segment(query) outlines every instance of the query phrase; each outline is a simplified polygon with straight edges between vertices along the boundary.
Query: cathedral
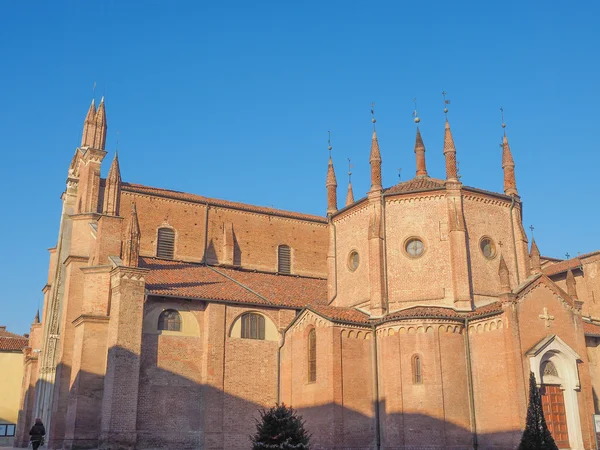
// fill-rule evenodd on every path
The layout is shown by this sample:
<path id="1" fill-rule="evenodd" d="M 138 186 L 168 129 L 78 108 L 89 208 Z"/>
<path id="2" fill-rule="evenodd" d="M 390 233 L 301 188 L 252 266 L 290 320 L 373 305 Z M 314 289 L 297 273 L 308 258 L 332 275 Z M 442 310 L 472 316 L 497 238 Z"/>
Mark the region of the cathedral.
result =
<path id="1" fill-rule="evenodd" d="M 436 179 L 427 172 L 425 146 L 417 126 L 415 148 L 415 177 L 386 188 L 381 179 L 382 157 L 374 128 L 370 150 L 370 190 L 356 201 L 350 183 L 344 204 L 338 204 L 336 174 L 330 157 L 325 181 L 327 204 L 326 216 L 316 216 L 125 182 L 115 153 L 106 179 L 101 177 L 107 129 L 105 101 L 92 102 L 84 122 L 82 140 L 68 167 L 57 244 L 50 250 L 43 311 L 35 317 L 24 353 L 24 375 L 15 445 L 26 447 L 30 425 L 39 416 L 46 425 L 49 449 L 248 449 L 260 410 L 284 402 L 304 416 L 313 449 L 391 450 L 444 449 L 516 449 L 526 422 L 530 371 L 539 385 L 547 424 L 560 449 L 596 449 L 595 413 L 600 413 L 600 250 L 564 260 L 542 256 L 534 240 L 529 243 L 522 221 L 523 202 L 518 192 L 515 165 L 505 132 L 500 166 L 505 178 L 501 193 L 465 186 L 457 172 L 457 154 L 448 118 L 445 123 L 443 148 L 434 152 L 445 159 L 445 176 Z"/>

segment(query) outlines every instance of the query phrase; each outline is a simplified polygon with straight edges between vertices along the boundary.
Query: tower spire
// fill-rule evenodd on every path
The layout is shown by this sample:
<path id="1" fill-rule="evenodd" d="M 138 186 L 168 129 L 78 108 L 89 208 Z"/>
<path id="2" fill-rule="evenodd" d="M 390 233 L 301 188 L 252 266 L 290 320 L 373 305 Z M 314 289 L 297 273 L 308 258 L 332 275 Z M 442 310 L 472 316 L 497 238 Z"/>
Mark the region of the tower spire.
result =
<path id="1" fill-rule="evenodd" d="M 34 324 L 39 324 L 40 322 L 40 316 L 39 309 L 38 309 L 35 316 L 34 320 Z"/>
<path id="2" fill-rule="evenodd" d="M 459 182 L 458 178 L 456 158 L 456 150 L 447 116 L 448 110 L 447 106 L 451 102 L 445 98 L 447 94 L 444 90 L 443 94 L 444 98 L 444 112 L 446 116 L 445 126 L 444 147 L 444 152 L 446 167 L 446 181 L 457 183 Z"/>
<path id="3" fill-rule="evenodd" d="M 352 185 L 351 178 L 352 173 L 351 170 L 353 166 L 352 166 L 350 158 L 348 158 L 348 163 L 349 167 L 348 172 L 348 188 L 345 207 L 346 206 L 347 206 L 353 203 L 354 203 L 354 198 Z"/>
<path id="4" fill-rule="evenodd" d="M 106 133 L 107 129 L 106 114 L 105 110 L 104 97 L 102 97 L 96 113 L 96 131 L 93 146 L 94 148 L 103 150 L 105 149 Z"/>
<path id="5" fill-rule="evenodd" d="M 132 212 L 127 226 L 125 240 L 123 248 L 123 254 L 122 261 L 125 266 L 134 267 L 138 266 L 139 251 L 141 234 L 140 231 L 136 208 L 136 204 L 132 202 Z"/>
<path id="6" fill-rule="evenodd" d="M 93 146 L 96 127 L 96 111 L 95 102 L 93 98 L 84 121 L 83 133 L 82 136 L 81 147 L 89 146 Z"/>
<path id="7" fill-rule="evenodd" d="M 413 113 L 414 121 L 417 125 L 416 130 L 416 138 L 414 151 L 416 156 L 416 177 L 426 177 L 428 176 L 426 168 L 425 155 L 425 149 L 423 141 L 420 132 L 419 127 L 420 119 L 418 115 L 417 107 L 416 98 L 414 99 L 415 105 L 415 109 Z"/>
<path id="8" fill-rule="evenodd" d="M 373 131 L 370 155 L 371 175 L 371 187 L 370 191 L 381 191 L 382 189 L 381 164 L 382 162 L 377 138 L 375 125 L 376 121 L 374 110 L 374 101 L 371 106 L 371 110 L 373 127 Z"/>
<path id="9" fill-rule="evenodd" d="M 518 195 L 516 184 L 515 171 L 515 165 L 506 134 L 506 125 L 504 121 L 503 108 L 501 107 L 503 133 L 502 154 L 502 166 L 504 173 L 504 191 L 506 195 Z"/>
<path id="10" fill-rule="evenodd" d="M 327 176 L 326 183 L 328 204 L 327 211 L 328 215 L 337 212 L 337 184 L 332 158 L 331 153 L 332 147 L 330 141 L 330 132 L 328 131 L 329 138 L 328 139 L 328 143 L 329 159 Z"/>

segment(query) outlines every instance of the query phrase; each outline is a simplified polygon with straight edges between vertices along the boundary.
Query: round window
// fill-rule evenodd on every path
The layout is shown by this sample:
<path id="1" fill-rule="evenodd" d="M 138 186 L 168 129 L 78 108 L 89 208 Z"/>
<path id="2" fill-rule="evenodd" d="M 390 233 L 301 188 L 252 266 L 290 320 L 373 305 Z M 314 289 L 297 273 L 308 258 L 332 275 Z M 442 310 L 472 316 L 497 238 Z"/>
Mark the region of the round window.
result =
<path id="1" fill-rule="evenodd" d="M 485 237 L 481 239 L 480 243 L 480 247 L 481 251 L 486 258 L 489 259 L 493 259 L 496 255 L 496 248 L 494 243 L 491 238 Z"/>
<path id="2" fill-rule="evenodd" d="M 357 251 L 353 250 L 352 250 L 349 255 L 348 260 L 348 267 L 352 272 L 356 270 L 358 268 L 360 259 L 359 260 L 359 255 Z"/>
<path id="3" fill-rule="evenodd" d="M 408 255 L 412 257 L 419 257 L 423 254 L 424 250 L 424 245 L 423 241 L 418 238 L 409 238 L 405 245 L 405 250 Z"/>

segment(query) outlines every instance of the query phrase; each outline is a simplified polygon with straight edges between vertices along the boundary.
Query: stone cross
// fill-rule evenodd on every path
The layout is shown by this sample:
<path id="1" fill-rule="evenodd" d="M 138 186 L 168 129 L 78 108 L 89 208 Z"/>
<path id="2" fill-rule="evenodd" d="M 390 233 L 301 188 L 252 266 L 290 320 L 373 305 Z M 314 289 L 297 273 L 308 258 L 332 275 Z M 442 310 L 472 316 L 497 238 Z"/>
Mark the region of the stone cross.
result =
<path id="1" fill-rule="evenodd" d="M 548 311 L 546 307 L 545 306 L 543 310 L 544 314 L 540 314 L 539 317 L 540 319 L 544 319 L 546 327 L 550 327 L 550 322 L 548 321 L 554 320 L 554 316 L 548 315 Z"/>

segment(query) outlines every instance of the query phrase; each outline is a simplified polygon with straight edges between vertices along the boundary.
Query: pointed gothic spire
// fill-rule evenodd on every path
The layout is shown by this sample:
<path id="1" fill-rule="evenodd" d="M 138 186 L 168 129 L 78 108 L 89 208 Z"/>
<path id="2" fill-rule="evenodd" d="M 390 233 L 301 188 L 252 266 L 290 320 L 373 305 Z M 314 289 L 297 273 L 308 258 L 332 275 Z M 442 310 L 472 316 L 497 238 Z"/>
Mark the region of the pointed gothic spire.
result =
<path id="1" fill-rule="evenodd" d="M 348 187 L 347 195 L 346 198 L 346 202 L 345 206 L 352 205 L 350 204 L 354 203 L 354 198 L 352 184 L 353 183 L 349 182 Z"/>
<path id="2" fill-rule="evenodd" d="M 382 190 L 382 186 L 381 165 L 382 162 L 376 132 L 374 129 L 372 137 L 372 141 L 370 154 L 371 176 L 371 191 Z"/>
<path id="3" fill-rule="evenodd" d="M 337 212 L 337 183 L 333 163 L 331 156 L 330 155 L 328 166 L 327 178 L 326 182 L 327 192 L 328 205 L 327 210 L 327 214 L 331 214 Z"/>
<path id="4" fill-rule="evenodd" d="M 534 238 L 532 236 L 532 243 L 530 253 L 530 258 L 531 272 L 532 274 L 541 272 L 541 263 L 540 256 L 541 258 L 540 252 Z"/>
<path id="5" fill-rule="evenodd" d="M 500 280 L 500 287 L 502 293 L 509 292 L 511 291 L 510 284 L 510 280 L 509 271 L 506 262 L 501 254 L 499 265 L 499 270 L 498 272 Z"/>
<path id="6" fill-rule="evenodd" d="M 34 320 L 34 324 L 39 324 L 40 322 L 40 316 L 39 309 L 38 309 L 35 316 Z"/>
<path id="7" fill-rule="evenodd" d="M 574 275 L 570 267 L 567 271 L 566 281 L 567 291 L 567 292 L 573 299 L 577 299 L 577 296 L 576 283 Z"/>
<path id="8" fill-rule="evenodd" d="M 425 148 L 420 132 L 418 125 L 417 127 L 416 134 L 416 138 L 414 151 L 416 155 L 416 177 L 426 177 L 428 176 L 426 168 L 425 153 Z"/>
<path id="9" fill-rule="evenodd" d="M 89 146 L 93 146 L 96 126 L 96 110 L 95 103 L 94 99 L 92 99 L 88 112 L 84 121 L 83 133 L 82 136 L 81 147 Z"/>
<path id="10" fill-rule="evenodd" d="M 107 125 L 106 118 L 105 106 L 104 101 L 104 96 L 101 100 L 96 115 L 96 130 L 93 147 L 99 149 L 104 150 L 105 146 Z"/>
<path id="11" fill-rule="evenodd" d="M 103 209 L 103 214 L 117 216 L 119 212 L 120 186 L 121 182 L 120 167 L 119 168 L 118 152 L 116 152 L 108 174 L 105 185 Z"/>
<path id="12" fill-rule="evenodd" d="M 135 203 L 132 203 L 132 212 L 127 226 L 125 240 L 123 248 L 123 252 L 122 261 L 125 266 L 134 267 L 138 266 L 139 251 L 141 234 L 137 214 Z"/>
<path id="13" fill-rule="evenodd" d="M 503 140 L 502 162 L 502 166 L 504 173 L 504 191 L 506 195 L 518 195 L 516 184 L 515 173 L 515 165 L 510 148 L 507 138 L 506 133 L 504 133 Z"/>
<path id="14" fill-rule="evenodd" d="M 458 182 L 457 170 L 456 155 L 456 150 L 448 119 L 446 118 L 445 126 L 444 147 L 444 152 L 446 167 L 446 181 Z"/>

